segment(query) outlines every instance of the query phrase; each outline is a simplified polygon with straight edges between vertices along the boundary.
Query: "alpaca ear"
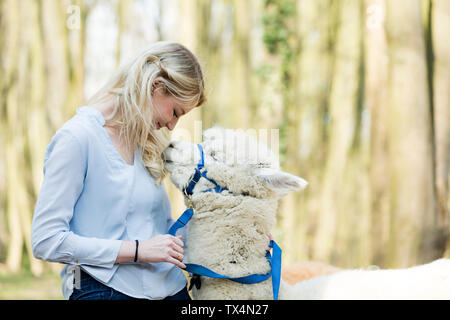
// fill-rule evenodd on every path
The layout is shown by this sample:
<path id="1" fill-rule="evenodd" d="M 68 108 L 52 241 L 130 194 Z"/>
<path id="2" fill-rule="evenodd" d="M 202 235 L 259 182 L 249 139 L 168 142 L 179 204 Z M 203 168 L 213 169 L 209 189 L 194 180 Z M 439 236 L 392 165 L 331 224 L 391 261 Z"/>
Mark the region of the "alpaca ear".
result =
<path id="1" fill-rule="evenodd" d="M 298 191 L 303 189 L 307 186 L 308 182 L 301 178 L 291 174 L 281 171 L 268 168 L 257 168 L 253 170 L 254 175 L 267 187 L 272 190 L 276 192 L 281 196 L 282 196 L 292 191 Z"/>

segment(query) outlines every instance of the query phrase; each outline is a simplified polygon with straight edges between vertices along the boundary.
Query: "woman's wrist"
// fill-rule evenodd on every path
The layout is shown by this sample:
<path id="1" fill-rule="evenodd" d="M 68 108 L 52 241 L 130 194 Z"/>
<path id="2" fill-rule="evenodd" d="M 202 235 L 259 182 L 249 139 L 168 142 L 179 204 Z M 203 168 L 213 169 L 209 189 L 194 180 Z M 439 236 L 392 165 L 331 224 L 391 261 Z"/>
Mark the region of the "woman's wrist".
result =
<path id="1" fill-rule="evenodd" d="M 183 261 L 184 256 L 182 236 L 172 236 L 168 234 L 156 236 L 150 239 L 144 240 L 139 242 L 138 252 L 137 260 L 141 262 L 169 262 L 174 264 L 181 268 L 186 268 L 182 261 Z M 133 241 L 122 241 L 118 256 L 117 257 L 115 263 L 133 262 L 136 254 L 136 243 L 134 239 Z"/>
<path id="2" fill-rule="evenodd" d="M 116 263 L 132 262 L 134 259 L 136 249 L 136 245 L 135 241 L 122 241 L 121 247 L 120 247 L 118 255 L 115 262 Z"/>

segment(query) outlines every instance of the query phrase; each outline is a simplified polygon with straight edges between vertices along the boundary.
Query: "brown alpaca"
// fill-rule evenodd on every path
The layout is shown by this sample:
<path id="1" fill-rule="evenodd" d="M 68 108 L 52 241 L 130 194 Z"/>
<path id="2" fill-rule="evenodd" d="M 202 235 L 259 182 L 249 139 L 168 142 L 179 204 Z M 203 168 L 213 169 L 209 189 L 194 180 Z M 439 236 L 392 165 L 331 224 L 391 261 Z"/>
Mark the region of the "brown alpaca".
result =
<path id="1" fill-rule="evenodd" d="M 282 275 L 282 279 L 290 284 L 294 284 L 303 281 L 319 276 L 328 275 L 342 270 L 336 267 L 319 262 L 305 261 L 307 262 L 297 262 L 288 266 L 283 267 L 281 277 Z"/>

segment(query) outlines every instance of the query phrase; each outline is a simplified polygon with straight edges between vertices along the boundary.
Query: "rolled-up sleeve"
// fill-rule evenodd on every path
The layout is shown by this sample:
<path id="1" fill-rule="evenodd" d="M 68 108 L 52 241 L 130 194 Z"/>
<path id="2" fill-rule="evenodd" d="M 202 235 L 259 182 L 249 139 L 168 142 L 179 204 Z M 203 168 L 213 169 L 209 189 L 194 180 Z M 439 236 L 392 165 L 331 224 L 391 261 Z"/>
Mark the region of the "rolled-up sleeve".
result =
<path id="1" fill-rule="evenodd" d="M 52 139 L 46 151 L 44 163 L 44 180 L 36 204 L 33 218 L 31 234 L 31 243 L 34 256 L 39 259 L 70 264 L 93 265 L 108 268 L 112 268 L 117 257 L 121 244 L 120 240 L 94 238 L 81 236 L 70 231 L 70 224 L 76 203 L 83 189 L 87 166 L 87 154 L 76 137 L 69 132 L 60 129 Z"/>

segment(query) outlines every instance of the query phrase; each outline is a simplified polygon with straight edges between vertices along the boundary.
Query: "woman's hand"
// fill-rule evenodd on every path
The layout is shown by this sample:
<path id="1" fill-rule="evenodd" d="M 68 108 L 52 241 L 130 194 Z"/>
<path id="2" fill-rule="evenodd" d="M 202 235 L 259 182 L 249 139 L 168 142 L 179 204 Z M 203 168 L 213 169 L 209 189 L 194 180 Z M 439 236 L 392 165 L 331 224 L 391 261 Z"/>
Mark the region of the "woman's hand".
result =
<path id="1" fill-rule="evenodd" d="M 182 263 L 184 255 L 183 252 L 183 246 L 184 246 L 181 235 L 177 236 L 173 236 L 168 234 L 159 235 L 147 240 L 140 242 L 138 253 L 138 261 L 147 262 L 169 262 L 174 264 L 182 268 L 186 268 L 186 266 Z"/>
<path id="2" fill-rule="evenodd" d="M 184 256 L 182 236 L 174 236 L 167 234 L 159 235 L 144 241 L 139 241 L 138 254 L 138 261 L 145 262 L 169 262 L 174 264 L 181 268 L 186 268 L 186 266 L 182 263 Z M 133 261 L 136 247 L 135 241 L 123 241 L 116 262 L 117 263 Z"/>

